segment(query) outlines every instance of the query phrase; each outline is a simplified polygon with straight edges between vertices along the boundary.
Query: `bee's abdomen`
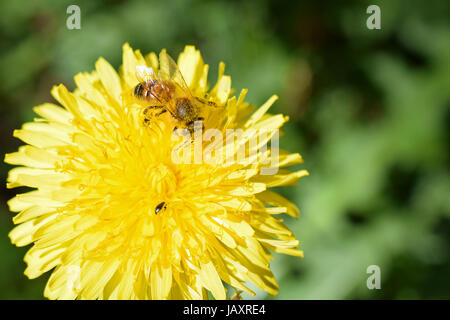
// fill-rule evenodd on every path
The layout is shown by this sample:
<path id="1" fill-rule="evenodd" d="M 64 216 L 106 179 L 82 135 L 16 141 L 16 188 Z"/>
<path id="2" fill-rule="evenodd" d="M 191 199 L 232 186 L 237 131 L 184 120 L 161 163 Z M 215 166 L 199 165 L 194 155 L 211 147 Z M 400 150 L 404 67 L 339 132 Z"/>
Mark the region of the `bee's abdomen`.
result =
<path id="1" fill-rule="evenodd" d="M 172 98 L 173 92 L 171 91 L 175 88 L 172 87 L 170 83 L 166 82 L 159 82 L 152 85 L 152 89 L 151 90 L 153 95 L 164 101 L 168 101 Z"/>
<path id="2" fill-rule="evenodd" d="M 155 83 L 153 81 L 151 82 L 142 82 L 137 85 L 134 89 L 134 95 L 139 98 L 149 99 L 153 99 L 157 98 L 157 95 L 155 95 L 153 86 L 154 88 Z"/>
<path id="3" fill-rule="evenodd" d="M 137 97 L 149 100 L 157 100 L 161 102 L 168 101 L 172 98 L 174 87 L 168 83 L 152 80 L 153 81 L 139 83 L 134 89 L 134 95 Z"/>
<path id="4" fill-rule="evenodd" d="M 137 97 L 142 97 L 143 95 L 144 88 L 144 84 L 143 83 L 139 83 L 134 89 L 134 95 Z"/>

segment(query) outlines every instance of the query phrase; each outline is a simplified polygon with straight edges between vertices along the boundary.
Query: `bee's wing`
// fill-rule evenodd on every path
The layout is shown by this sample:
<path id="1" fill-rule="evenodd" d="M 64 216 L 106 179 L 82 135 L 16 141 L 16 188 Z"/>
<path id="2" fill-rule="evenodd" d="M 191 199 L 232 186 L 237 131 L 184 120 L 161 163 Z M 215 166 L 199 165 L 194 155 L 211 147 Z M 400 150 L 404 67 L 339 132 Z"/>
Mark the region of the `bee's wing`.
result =
<path id="1" fill-rule="evenodd" d="M 150 81 L 156 79 L 156 75 L 153 69 L 153 68 L 145 66 L 146 65 L 137 65 L 136 68 L 136 76 L 139 82 L 145 82 Z"/>
<path id="2" fill-rule="evenodd" d="M 159 56 L 159 65 L 160 63 L 159 72 L 159 78 L 165 80 L 173 82 L 190 98 L 192 98 L 192 95 L 178 67 L 175 61 L 169 56 L 165 50 L 162 50 Z"/>

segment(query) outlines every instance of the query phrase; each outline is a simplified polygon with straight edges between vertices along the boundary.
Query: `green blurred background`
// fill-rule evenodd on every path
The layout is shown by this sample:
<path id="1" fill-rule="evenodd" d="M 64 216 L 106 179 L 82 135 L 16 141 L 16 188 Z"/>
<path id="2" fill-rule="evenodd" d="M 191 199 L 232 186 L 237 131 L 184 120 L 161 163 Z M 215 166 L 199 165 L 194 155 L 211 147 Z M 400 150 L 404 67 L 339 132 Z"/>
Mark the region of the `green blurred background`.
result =
<path id="1" fill-rule="evenodd" d="M 210 80 L 214 82 L 219 61 L 225 61 L 235 89 L 249 88 L 248 101 L 259 105 L 275 92 L 281 96 L 271 112 L 281 112 L 292 116 L 281 143 L 282 147 L 292 152 L 300 152 L 307 162 L 299 167 L 309 169 L 311 175 L 301 180 L 298 187 L 279 189 L 301 208 L 300 220 L 285 219 L 300 241 L 305 252 L 305 259 L 276 255 L 272 267 L 281 287 L 276 299 L 414 299 L 450 298 L 450 181 L 449 177 L 450 77 L 450 2 L 437 0 L 369 1 L 290 1 L 286 0 L 240 1 L 73 1 L 39 0 L 35 1 L 0 1 L 0 136 L 1 154 L 15 151 L 21 143 L 12 137 L 12 131 L 33 118 L 32 106 L 52 100 L 49 92 L 53 84 L 63 83 L 74 89 L 73 75 L 81 71 L 91 71 L 98 56 L 103 56 L 117 68 L 121 62 L 121 46 L 125 41 L 145 52 L 166 48 L 174 57 L 188 44 L 196 44 L 211 67 Z M 12 246 L 7 236 L 13 225 L 5 202 L 23 189 L 7 190 L 3 181 L 0 193 L 0 299 L 41 299 L 47 275 L 32 281 L 25 278 L 23 256 L 27 249 Z M 66 29 L 66 9 L 72 3 L 81 7 L 81 30 Z M 368 30 L 366 9 L 372 3 L 381 7 L 381 30 Z M 373 263 L 381 268 L 381 290 L 368 290 L 366 268 Z M 5 182 L 9 166 L 0 163 L 1 178 Z M 270 298 L 260 291 L 255 298 Z"/>

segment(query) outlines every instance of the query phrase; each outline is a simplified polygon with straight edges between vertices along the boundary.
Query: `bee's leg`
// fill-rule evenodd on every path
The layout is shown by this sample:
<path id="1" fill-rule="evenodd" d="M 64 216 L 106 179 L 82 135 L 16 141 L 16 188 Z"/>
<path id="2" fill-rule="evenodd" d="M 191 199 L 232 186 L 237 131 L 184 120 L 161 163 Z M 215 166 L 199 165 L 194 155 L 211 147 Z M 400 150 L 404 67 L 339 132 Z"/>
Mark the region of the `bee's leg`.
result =
<path id="1" fill-rule="evenodd" d="M 151 105 L 153 106 L 149 106 L 144 109 L 143 114 L 146 115 L 147 115 L 147 113 L 151 110 L 164 108 L 164 106 L 160 105 Z"/>
<path id="2" fill-rule="evenodd" d="M 144 119 L 143 121 L 145 125 L 150 125 L 151 120 L 152 116 L 158 116 L 163 113 L 167 111 L 168 110 L 164 109 L 155 115 L 149 114 L 149 111 L 152 110 L 160 109 L 164 108 L 164 106 L 156 105 L 152 105 L 154 106 L 149 106 L 144 109 L 143 112 Z"/>
<path id="3" fill-rule="evenodd" d="M 180 129 L 183 130 L 183 129 L 176 126 L 174 126 L 173 133 L 177 133 L 175 132 Z M 188 127 L 185 128 L 191 133 L 191 129 Z M 184 135 L 184 133 L 181 134 Z"/>
<path id="4" fill-rule="evenodd" d="M 218 106 L 215 102 L 204 99 L 203 98 L 195 97 L 195 99 L 202 103 L 212 107 L 215 107 L 216 108 L 221 106 Z"/>
<path id="5" fill-rule="evenodd" d="M 190 137 L 190 139 L 189 140 L 185 139 L 182 145 L 182 147 L 186 146 L 188 144 L 193 142 L 193 138 L 194 134 L 193 128 L 187 127 L 185 128 L 189 131 Z M 173 130 L 173 134 L 174 133 L 179 129 L 176 125 Z M 185 136 L 184 138 L 186 138 Z M 183 135 L 184 137 L 184 134 Z"/>
<path id="6" fill-rule="evenodd" d="M 191 127 L 188 127 L 188 129 L 190 133 L 191 139 L 190 138 L 191 143 L 193 143 L 195 138 L 195 130 L 193 126 L 189 126 Z"/>
<path id="7" fill-rule="evenodd" d="M 161 115 L 162 114 L 163 114 L 168 111 L 165 109 L 163 109 L 163 110 L 156 114 L 155 115 L 156 117 Z"/>
<path id="8" fill-rule="evenodd" d="M 188 122 L 186 125 L 188 130 L 189 130 L 191 136 L 191 140 L 193 143 L 195 136 L 195 130 L 196 132 L 195 122 L 200 121 L 202 121 L 202 131 L 204 131 L 205 127 L 203 122 L 204 118 L 203 117 L 200 117 L 196 118 L 192 121 Z"/>
<path id="9" fill-rule="evenodd" d="M 198 117 L 196 118 L 192 121 L 188 122 L 187 125 L 188 127 L 192 128 L 193 131 L 195 128 L 195 122 L 200 121 L 202 122 L 202 130 L 206 129 L 205 128 L 203 121 L 205 119 L 202 117 Z"/>

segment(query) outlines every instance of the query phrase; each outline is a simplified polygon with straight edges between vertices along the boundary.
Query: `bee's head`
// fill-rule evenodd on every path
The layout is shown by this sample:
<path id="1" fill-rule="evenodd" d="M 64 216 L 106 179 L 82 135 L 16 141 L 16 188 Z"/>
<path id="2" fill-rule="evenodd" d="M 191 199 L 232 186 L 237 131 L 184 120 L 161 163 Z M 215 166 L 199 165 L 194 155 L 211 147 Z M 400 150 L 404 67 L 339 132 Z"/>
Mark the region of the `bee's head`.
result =
<path id="1" fill-rule="evenodd" d="M 182 98 L 184 99 L 179 99 L 176 103 L 176 107 L 177 117 L 180 119 L 184 119 L 188 118 L 192 115 L 193 111 L 193 108 L 191 104 L 188 99 Z"/>

